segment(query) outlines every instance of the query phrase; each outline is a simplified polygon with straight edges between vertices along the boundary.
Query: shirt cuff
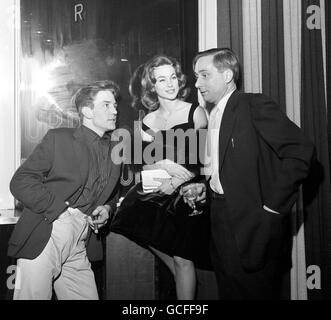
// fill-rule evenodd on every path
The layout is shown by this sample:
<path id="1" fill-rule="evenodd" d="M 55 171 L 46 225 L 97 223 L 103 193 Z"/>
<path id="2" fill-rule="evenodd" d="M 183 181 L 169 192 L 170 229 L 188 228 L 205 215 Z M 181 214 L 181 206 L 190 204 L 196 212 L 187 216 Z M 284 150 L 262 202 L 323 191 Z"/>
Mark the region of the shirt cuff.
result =
<path id="1" fill-rule="evenodd" d="M 265 210 L 272 213 L 276 214 L 280 214 L 280 213 L 271 209 L 264 205 L 263 208 Z"/>

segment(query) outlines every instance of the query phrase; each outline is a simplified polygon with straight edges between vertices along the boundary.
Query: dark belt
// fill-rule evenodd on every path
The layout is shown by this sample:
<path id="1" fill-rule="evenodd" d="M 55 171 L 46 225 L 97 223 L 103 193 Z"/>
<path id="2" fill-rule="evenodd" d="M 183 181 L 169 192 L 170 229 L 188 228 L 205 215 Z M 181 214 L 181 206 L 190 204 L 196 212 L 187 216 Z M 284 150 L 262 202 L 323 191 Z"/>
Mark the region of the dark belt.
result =
<path id="1" fill-rule="evenodd" d="M 219 194 L 213 191 L 211 191 L 211 198 L 215 200 L 217 199 L 218 200 L 225 200 L 225 195 L 223 194 Z"/>

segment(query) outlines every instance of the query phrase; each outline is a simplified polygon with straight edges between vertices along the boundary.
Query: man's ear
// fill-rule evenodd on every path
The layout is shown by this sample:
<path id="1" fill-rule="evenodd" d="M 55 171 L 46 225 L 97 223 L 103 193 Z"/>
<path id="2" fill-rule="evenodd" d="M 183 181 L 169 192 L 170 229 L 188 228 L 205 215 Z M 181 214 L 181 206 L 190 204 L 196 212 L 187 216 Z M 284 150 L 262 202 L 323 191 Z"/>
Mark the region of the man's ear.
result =
<path id="1" fill-rule="evenodd" d="M 226 70 L 225 70 L 224 74 L 226 83 L 230 83 L 234 78 L 234 74 L 232 70 L 228 69 Z"/>
<path id="2" fill-rule="evenodd" d="M 93 110 L 89 107 L 86 106 L 81 109 L 82 114 L 85 118 L 89 119 L 93 118 Z"/>

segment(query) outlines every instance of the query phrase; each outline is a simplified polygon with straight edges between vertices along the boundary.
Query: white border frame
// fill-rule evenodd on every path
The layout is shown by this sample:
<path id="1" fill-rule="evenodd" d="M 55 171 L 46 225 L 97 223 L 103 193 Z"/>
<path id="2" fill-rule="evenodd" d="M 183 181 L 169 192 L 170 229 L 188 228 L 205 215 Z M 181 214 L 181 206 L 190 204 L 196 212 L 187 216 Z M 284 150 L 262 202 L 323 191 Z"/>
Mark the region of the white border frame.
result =
<path id="1" fill-rule="evenodd" d="M 15 152 L 14 156 L 15 166 L 16 170 L 20 166 L 21 162 L 21 115 L 20 108 L 21 96 L 20 92 L 21 80 L 21 24 L 21 9 L 20 0 L 14 0 L 15 6 L 15 63 L 14 67 L 15 77 L 15 85 L 14 83 L 15 91 L 15 100 L 14 104 L 15 112 Z"/>
<path id="2" fill-rule="evenodd" d="M 0 121 L 0 133 L 1 137 L 0 144 L 1 148 L 0 167 L 0 209 L 2 213 L 7 214 L 12 213 L 15 206 L 14 199 L 9 190 L 9 184 L 12 176 L 20 163 L 20 124 L 19 99 L 20 52 L 21 48 L 20 41 L 20 0 L 2 0 L 0 4 L 1 15 L 0 24 L 0 41 L 2 48 L 0 56 L 1 60 L 2 72 L 0 76 L 1 85 L 3 92 L 0 98 L 0 102 L 2 110 L 2 115 Z"/>

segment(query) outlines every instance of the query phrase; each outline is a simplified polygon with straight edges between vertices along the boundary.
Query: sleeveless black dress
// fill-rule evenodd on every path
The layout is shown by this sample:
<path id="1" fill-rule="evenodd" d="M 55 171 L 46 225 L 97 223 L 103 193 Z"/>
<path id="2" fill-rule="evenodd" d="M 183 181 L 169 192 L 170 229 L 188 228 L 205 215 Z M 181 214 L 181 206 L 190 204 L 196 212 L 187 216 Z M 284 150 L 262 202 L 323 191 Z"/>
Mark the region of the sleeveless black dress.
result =
<path id="1" fill-rule="evenodd" d="M 110 231 L 122 235 L 135 242 L 139 245 L 148 249 L 152 247 L 170 256 L 176 256 L 190 260 L 194 262 L 196 267 L 202 269 L 211 269 L 209 250 L 210 225 L 208 208 L 203 208 L 203 214 L 196 216 L 188 216 L 192 212 L 192 208 L 185 204 L 177 189 L 172 195 L 161 195 L 158 193 L 144 193 L 141 182 L 130 189 L 126 195 L 110 226 Z M 190 181 L 198 181 L 200 172 L 200 165 L 197 163 L 192 163 L 192 159 L 199 159 L 196 153 L 192 158 L 192 152 L 197 153 L 199 140 L 198 134 L 194 129 L 193 115 L 198 105 L 192 105 L 189 113 L 188 122 L 177 125 L 170 129 L 157 132 L 161 137 L 163 151 L 163 157 L 160 159 L 155 158 L 155 162 L 164 159 L 168 159 L 181 164 L 197 176 Z M 195 133 L 197 145 L 194 147 L 191 140 L 188 135 L 184 140 L 184 146 L 175 139 L 173 144 L 168 145 L 166 136 L 170 131 L 175 132 L 186 132 Z M 153 135 L 155 132 L 143 124 L 142 129 L 149 135 Z M 152 142 L 143 142 L 143 149 L 147 147 Z M 169 154 L 173 154 L 175 159 L 169 159 Z M 171 148 L 173 152 L 169 152 Z"/>

